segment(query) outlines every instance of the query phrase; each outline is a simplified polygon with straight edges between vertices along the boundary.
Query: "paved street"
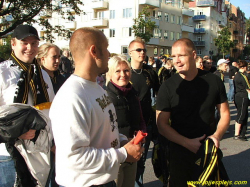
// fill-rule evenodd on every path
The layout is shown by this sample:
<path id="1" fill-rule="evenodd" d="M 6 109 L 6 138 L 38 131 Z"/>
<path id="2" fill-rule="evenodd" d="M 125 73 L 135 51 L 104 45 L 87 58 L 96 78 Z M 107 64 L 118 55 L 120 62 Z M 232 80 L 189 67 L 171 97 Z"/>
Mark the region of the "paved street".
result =
<path id="1" fill-rule="evenodd" d="M 231 120 L 229 129 L 230 133 L 229 134 L 225 134 L 221 142 L 221 146 L 220 147 L 222 151 L 224 156 L 222 160 L 229 176 L 230 180 L 234 182 L 237 181 L 247 181 L 247 185 L 232 185 L 235 186 L 241 186 L 250 187 L 250 135 L 250 129 L 248 125 L 248 132 L 247 136 L 249 139 L 249 141 L 245 142 L 244 142 L 237 140 L 233 140 L 234 132 L 234 122 L 237 112 L 233 103 L 229 103 L 231 115 Z M 162 183 L 155 177 L 152 166 L 151 162 L 152 144 L 150 146 L 148 158 L 146 164 L 146 169 L 145 173 L 144 178 L 145 187 L 161 187 Z M 228 78 L 226 78 L 226 88 L 228 91 Z"/>

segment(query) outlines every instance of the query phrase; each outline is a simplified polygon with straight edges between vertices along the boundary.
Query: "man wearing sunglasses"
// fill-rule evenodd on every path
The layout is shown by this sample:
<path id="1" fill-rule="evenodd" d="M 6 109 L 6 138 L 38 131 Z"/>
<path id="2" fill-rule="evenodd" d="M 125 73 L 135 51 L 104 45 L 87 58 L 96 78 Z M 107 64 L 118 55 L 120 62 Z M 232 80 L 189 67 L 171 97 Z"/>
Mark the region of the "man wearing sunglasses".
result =
<path id="1" fill-rule="evenodd" d="M 141 38 L 137 38 L 129 43 L 129 54 L 131 58 L 131 64 L 132 72 L 131 81 L 133 86 L 138 93 L 138 96 L 140 100 L 143 115 L 145 122 L 147 126 L 147 132 L 148 134 L 144 148 L 145 148 L 144 154 L 138 162 L 137 167 L 137 172 L 135 186 L 143 186 L 143 175 L 145 168 L 145 163 L 149 146 L 151 140 L 152 134 L 152 127 L 156 127 L 155 120 L 155 114 L 152 110 L 151 103 L 151 89 L 153 89 L 153 93 L 157 93 L 159 87 L 159 83 L 157 73 L 150 66 L 143 63 L 146 57 L 146 51 L 147 53 L 145 42 Z"/>

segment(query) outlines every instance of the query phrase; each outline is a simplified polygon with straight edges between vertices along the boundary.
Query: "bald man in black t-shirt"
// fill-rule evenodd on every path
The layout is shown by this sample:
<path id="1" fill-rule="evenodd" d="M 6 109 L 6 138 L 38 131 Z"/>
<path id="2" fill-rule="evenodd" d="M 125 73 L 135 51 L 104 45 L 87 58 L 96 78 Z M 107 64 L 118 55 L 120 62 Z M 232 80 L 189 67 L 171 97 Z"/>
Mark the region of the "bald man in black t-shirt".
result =
<path id="1" fill-rule="evenodd" d="M 172 56 L 174 65 L 178 73 L 173 76 L 163 83 L 158 93 L 156 110 L 157 108 L 157 124 L 159 132 L 170 141 L 169 150 L 170 148 L 169 166 L 170 176 L 169 187 L 183 187 L 187 186 L 187 181 L 192 181 L 193 169 L 195 162 L 195 153 L 197 152 L 205 138 L 208 137 L 214 141 L 216 147 L 219 147 L 219 142 L 229 126 L 230 119 L 230 115 L 225 88 L 223 83 L 219 77 L 209 72 L 197 69 L 195 63 L 196 55 L 195 46 L 191 40 L 185 38 L 175 41 L 172 47 Z M 217 126 L 214 125 L 214 119 L 215 105 L 218 109 L 221 117 Z"/>

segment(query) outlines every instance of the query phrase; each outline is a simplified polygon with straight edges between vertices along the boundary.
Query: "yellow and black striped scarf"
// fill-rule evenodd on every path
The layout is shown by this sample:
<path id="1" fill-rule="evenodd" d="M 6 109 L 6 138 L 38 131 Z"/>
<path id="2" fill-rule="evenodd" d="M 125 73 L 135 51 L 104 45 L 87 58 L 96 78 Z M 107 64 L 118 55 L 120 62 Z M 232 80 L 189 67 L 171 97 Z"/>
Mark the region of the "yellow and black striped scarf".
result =
<path id="1" fill-rule="evenodd" d="M 28 95 L 29 91 L 31 91 L 33 98 L 33 105 L 35 105 L 46 102 L 49 102 L 49 96 L 47 90 L 48 85 L 45 82 L 42 75 L 42 74 L 41 70 L 35 58 L 32 64 L 28 64 L 21 61 L 15 56 L 14 52 L 12 52 L 10 58 L 14 63 L 16 65 L 21 69 L 21 72 L 20 77 L 18 81 L 16 91 L 15 89 L 15 94 L 13 102 L 16 103 L 23 103 L 27 104 L 28 100 Z"/>
<path id="2" fill-rule="evenodd" d="M 213 140 L 212 140 L 208 138 L 205 141 L 201 146 L 196 155 L 197 157 L 197 161 L 196 159 L 195 166 L 193 176 L 194 177 L 192 183 L 188 183 L 188 186 L 193 187 L 207 186 L 212 187 L 227 187 L 232 186 L 228 183 L 224 181 L 229 181 L 229 178 L 226 171 L 224 166 L 221 160 L 223 156 L 221 150 L 215 147 Z"/>
<path id="3" fill-rule="evenodd" d="M 241 71 L 240 73 L 246 82 L 247 86 L 247 89 L 250 89 L 250 84 L 246 75 L 244 75 Z"/>

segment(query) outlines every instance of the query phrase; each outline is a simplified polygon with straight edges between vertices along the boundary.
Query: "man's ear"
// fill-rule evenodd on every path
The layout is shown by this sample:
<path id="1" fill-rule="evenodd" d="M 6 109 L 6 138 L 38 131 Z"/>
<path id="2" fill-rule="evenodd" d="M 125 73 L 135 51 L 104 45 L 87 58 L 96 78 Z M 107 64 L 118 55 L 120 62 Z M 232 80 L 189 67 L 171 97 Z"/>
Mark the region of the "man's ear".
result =
<path id="1" fill-rule="evenodd" d="M 97 49 L 95 45 L 91 45 L 89 49 L 90 54 L 95 60 L 97 57 Z"/>

